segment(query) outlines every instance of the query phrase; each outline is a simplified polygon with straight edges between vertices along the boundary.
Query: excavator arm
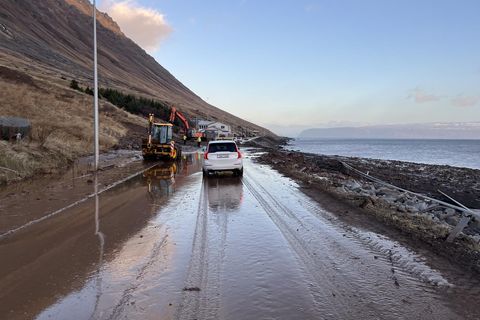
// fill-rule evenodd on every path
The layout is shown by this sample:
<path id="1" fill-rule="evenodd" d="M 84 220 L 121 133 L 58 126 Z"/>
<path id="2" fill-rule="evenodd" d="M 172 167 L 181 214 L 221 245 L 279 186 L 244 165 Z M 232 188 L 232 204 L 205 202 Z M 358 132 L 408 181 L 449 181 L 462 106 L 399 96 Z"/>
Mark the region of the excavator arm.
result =
<path id="1" fill-rule="evenodd" d="M 174 122 L 177 117 L 180 119 L 184 126 L 185 134 L 186 135 L 188 136 L 190 131 L 190 126 L 187 119 L 181 112 L 177 111 L 175 107 L 172 107 L 171 110 L 169 120 L 170 123 L 174 124 Z"/>

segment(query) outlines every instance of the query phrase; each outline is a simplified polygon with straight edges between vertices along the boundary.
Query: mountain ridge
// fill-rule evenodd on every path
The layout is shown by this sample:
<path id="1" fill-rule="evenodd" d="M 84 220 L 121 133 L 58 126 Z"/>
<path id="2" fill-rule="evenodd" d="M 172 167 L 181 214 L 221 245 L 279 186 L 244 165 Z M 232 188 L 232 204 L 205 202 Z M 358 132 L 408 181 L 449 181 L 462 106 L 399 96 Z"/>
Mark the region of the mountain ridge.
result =
<path id="1" fill-rule="evenodd" d="M 87 0 L 46 0 L 40 1 L 26 0 L 22 1 L 3 0 L 0 15 L 0 64 L 22 70 L 42 80 L 65 84 L 65 79 L 74 79 L 85 85 L 92 86 L 93 78 L 92 65 L 93 58 L 92 13 L 93 7 Z M 97 10 L 98 16 L 97 34 L 98 42 L 99 84 L 103 87 L 111 88 L 165 102 L 176 107 L 188 115 L 220 121 L 252 130 L 257 130 L 267 135 L 275 136 L 271 131 L 235 116 L 207 103 L 184 85 L 144 50 L 123 34 L 120 28 L 108 15 Z"/>
<path id="2" fill-rule="evenodd" d="M 337 139 L 349 139 L 353 138 L 374 139 L 466 139 L 480 139 L 480 122 L 437 122 L 435 123 L 401 124 L 381 125 L 376 125 L 356 127 L 313 128 L 304 130 L 300 133 L 299 138 L 314 138 Z"/>

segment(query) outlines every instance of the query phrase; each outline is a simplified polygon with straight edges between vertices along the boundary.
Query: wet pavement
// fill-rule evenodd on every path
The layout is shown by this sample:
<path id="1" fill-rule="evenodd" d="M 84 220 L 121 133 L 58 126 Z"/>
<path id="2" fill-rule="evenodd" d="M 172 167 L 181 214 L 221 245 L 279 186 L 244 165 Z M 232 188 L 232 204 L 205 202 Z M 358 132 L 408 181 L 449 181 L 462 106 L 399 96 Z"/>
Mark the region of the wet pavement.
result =
<path id="1" fill-rule="evenodd" d="M 201 153 L 183 155 L 182 161 L 153 166 L 137 163 L 125 169 L 129 172 L 116 184 L 102 176 L 86 183 L 76 199 L 85 200 L 31 225 L 27 220 L 38 220 L 45 216 L 45 210 L 17 211 L 7 213 L 20 218 L 1 219 L 0 229 L 4 235 L 0 239 L 0 319 L 446 319 L 478 319 L 480 315 L 480 284 L 475 274 L 460 270 L 414 242 L 365 224 L 340 219 L 335 204 L 322 205 L 303 194 L 292 180 L 283 177 L 268 167 L 252 162 L 251 152 L 245 160 L 245 174 L 242 178 L 225 175 L 203 178 L 201 172 Z M 7 215 L 0 206 L 0 215 Z"/>

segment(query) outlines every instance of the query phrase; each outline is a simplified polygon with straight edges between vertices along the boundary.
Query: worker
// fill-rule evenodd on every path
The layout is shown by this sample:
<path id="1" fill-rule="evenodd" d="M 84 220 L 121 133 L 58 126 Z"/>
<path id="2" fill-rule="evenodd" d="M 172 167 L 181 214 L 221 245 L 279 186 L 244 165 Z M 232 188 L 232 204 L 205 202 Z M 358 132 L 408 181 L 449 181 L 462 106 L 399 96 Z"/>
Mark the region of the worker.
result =
<path id="1" fill-rule="evenodd" d="M 197 139 L 198 146 L 200 149 L 201 145 L 201 139 L 200 135 Z"/>
<path id="2" fill-rule="evenodd" d="M 184 133 L 183 138 L 183 144 L 186 145 L 187 137 Z"/>

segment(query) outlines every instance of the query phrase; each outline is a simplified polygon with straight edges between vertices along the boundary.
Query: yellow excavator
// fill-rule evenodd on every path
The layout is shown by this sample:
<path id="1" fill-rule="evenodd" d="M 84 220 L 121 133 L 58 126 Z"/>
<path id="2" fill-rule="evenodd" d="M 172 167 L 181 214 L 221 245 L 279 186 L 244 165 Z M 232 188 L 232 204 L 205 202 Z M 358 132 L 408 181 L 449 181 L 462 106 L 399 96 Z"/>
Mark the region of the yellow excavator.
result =
<path id="1" fill-rule="evenodd" d="M 148 121 L 148 135 L 147 139 L 142 139 L 142 150 L 143 158 L 146 160 L 156 159 L 173 160 L 179 159 L 181 155 L 181 148 L 174 143 L 173 136 L 173 125 L 170 123 L 166 123 L 154 122 L 154 114 L 149 114 Z"/>

